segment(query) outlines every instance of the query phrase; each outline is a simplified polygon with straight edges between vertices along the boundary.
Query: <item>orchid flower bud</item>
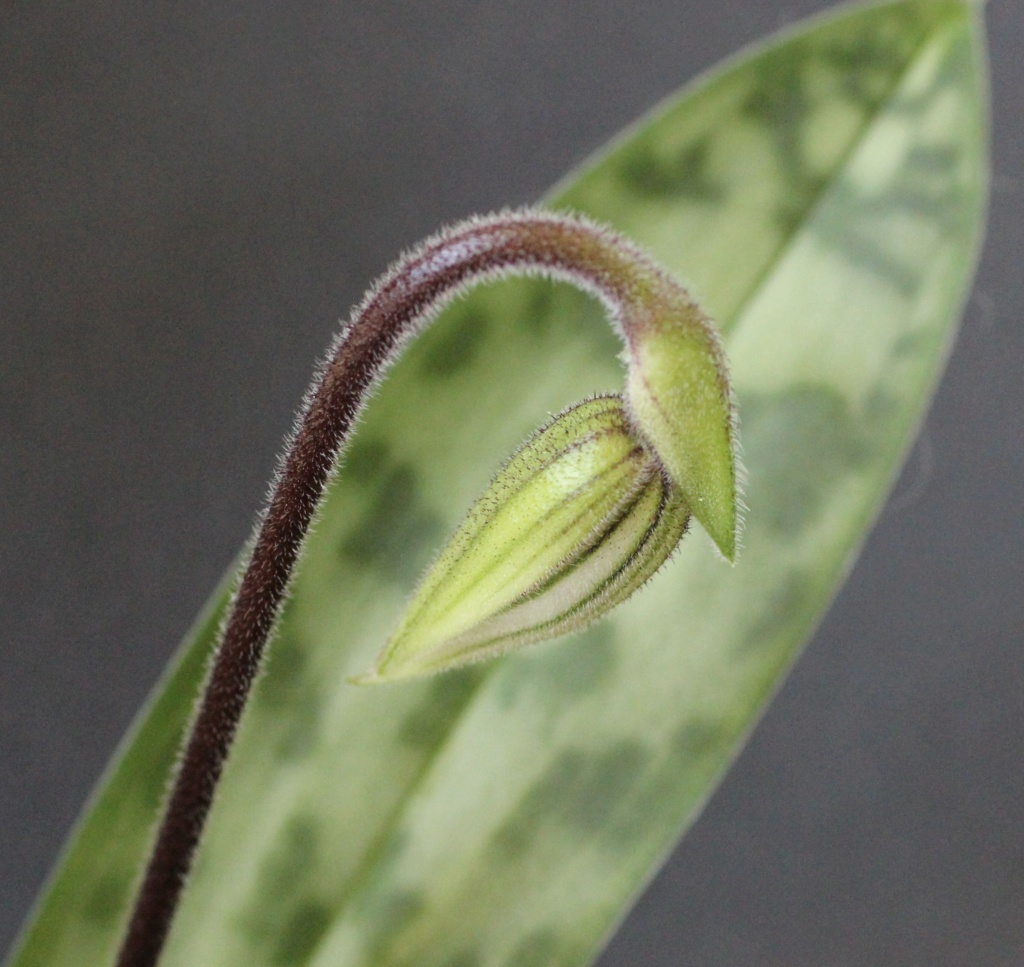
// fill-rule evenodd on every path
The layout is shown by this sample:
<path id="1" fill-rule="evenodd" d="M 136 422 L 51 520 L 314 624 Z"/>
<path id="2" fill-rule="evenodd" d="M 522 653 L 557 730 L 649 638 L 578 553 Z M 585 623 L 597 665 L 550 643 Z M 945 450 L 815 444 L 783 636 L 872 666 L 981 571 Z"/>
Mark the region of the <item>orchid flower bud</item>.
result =
<path id="1" fill-rule="evenodd" d="M 684 534 L 690 517 L 685 500 L 635 433 L 620 396 L 602 396 L 573 405 L 555 417 L 517 451 L 486 490 L 420 584 L 396 632 L 386 646 L 373 671 L 362 682 L 385 681 L 433 673 L 488 658 L 534 642 L 587 627 L 643 585 L 668 558 Z"/>

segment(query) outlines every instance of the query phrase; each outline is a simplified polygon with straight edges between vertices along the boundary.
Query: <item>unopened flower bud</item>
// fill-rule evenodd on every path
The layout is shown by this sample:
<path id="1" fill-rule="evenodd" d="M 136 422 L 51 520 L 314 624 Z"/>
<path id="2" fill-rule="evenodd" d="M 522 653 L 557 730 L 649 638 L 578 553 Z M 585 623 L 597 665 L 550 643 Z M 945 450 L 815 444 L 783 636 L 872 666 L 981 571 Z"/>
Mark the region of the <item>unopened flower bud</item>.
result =
<path id="1" fill-rule="evenodd" d="M 638 440 L 619 396 L 602 396 L 577 404 L 562 412 L 524 444 L 499 473 L 424 578 L 373 672 L 362 682 L 383 681 L 433 673 L 491 657 L 520 646 L 585 628 L 639 588 L 667 560 L 686 530 L 690 512 L 680 491 L 671 485 L 643 442 Z"/>

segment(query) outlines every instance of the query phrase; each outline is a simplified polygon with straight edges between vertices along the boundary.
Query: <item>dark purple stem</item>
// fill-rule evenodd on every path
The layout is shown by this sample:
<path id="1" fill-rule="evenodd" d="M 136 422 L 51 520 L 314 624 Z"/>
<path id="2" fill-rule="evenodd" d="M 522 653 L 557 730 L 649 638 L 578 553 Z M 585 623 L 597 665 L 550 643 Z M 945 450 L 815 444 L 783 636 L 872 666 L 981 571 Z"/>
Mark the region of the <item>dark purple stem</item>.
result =
<path id="1" fill-rule="evenodd" d="M 335 344 L 330 358 L 310 392 L 304 413 L 281 464 L 277 484 L 257 533 L 198 707 L 117 962 L 118 967 L 154 967 L 160 956 L 234 736 L 275 624 L 308 529 L 344 445 L 370 391 L 396 357 L 401 348 L 443 304 L 471 282 L 510 271 L 535 271 L 576 282 L 608 303 L 624 333 L 643 323 L 635 282 L 659 271 L 630 244 L 592 225 L 547 214 L 523 212 L 467 222 L 428 241 L 393 268 L 367 298 Z"/>

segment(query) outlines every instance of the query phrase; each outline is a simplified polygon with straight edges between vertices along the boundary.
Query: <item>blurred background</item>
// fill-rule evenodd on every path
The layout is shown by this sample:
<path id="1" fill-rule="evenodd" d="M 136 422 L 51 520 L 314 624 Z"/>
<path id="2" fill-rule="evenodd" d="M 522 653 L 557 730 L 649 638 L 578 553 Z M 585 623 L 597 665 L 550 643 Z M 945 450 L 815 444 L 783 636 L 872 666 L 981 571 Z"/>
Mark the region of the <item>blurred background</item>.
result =
<path id="1" fill-rule="evenodd" d="M 166 660 L 248 533 L 313 363 L 362 289 L 400 250 L 447 220 L 530 200 L 658 99 L 743 44 L 829 5 L 818 0 L 592 0 L 584 5 L 540 0 L 212 4 L 201 0 L 145 5 L 120 0 L 35 3 L 12 0 L 0 12 L 0 611 L 4 626 L 0 675 L 0 950 L 6 950 L 93 783 Z M 1024 10 L 1017 0 L 989 0 L 994 103 L 994 179 L 990 235 L 956 352 L 918 444 L 854 574 L 730 776 L 606 952 L 601 966 L 1019 965 L 1024 962 L 1024 602 L 1022 409 L 1024 349 L 1024 134 L 1020 106 Z"/>

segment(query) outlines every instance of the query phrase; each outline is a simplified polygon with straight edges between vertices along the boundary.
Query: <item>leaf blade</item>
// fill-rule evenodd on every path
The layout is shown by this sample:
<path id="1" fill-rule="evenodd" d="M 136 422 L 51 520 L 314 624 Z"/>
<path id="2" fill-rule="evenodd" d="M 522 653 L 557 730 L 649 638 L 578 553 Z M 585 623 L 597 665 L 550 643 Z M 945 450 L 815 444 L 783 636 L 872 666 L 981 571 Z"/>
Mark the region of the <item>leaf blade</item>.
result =
<path id="1" fill-rule="evenodd" d="M 477 953 L 481 962 L 577 963 L 588 956 L 687 817 L 692 817 L 821 611 L 876 511 L 936 373 L 975 253 L 983 177 L 970 8 L 956 3 L 894 3 L 829 20 L 711 79 L 588 170 L 554 202 L 610 220 L 692 279 L 728 332 L 750 470 L 751 524 L 738 570 L 719 568 L 698 541 L 611 625 L 542 654 L 370 698 L 332 687 L 366 665 L 412 579 L 495 466 L 545 411 L 597 390 L 616 390 L 615 342 L 576 295 L 528 284 L 480 291 L 438 325 L 483 328 L 475 359 L 440 378 L 430 364 L 439 335 L 414 348 L 374 407 L 309 553 L 228 778 L 166 963 L 445 963 Z M 15 964 L 103 962 L 117 941 L 119 906 L 146 838 L 139 821 L 164 784 L 156 767 L 140 778 L 117 773 Z M 198 636 L 159 716 L 145 725 L 131 756 L 168 763 L 217 621 L 211 618 Z M 525 392 L 492 385 L 513 358 L 533 373 L 546 355 L 547 385 Z M 859 76 L 860 98 L 834 111 L 835 91 L 859 44 L 871 69 Z M 434 467 L 429 427 L 453 406 L 468 418 L 444 431 L 449 467 Z M 866 339 L 857 323 L 870 314 L 897 322 Z M 845 285 L 807 285 L 806 278 L 833 279 L 838 258 Z M 823 184 L 819 171 L 832 165 L 848 175 Z M 689 614 L 685 647 L 678 642 L 679 610 Z M 408 431 L 394 414 L 423 413 Z M 226 897 L 217 880 L 226 873 L 237 886 Z M 872 36 L 889 32 L 888 60 Z M 849 300 L 866 291 L 863 306 L 850 317 Z M 478 438 L 486 431 L 491 453 L 479 456 Z"/>

